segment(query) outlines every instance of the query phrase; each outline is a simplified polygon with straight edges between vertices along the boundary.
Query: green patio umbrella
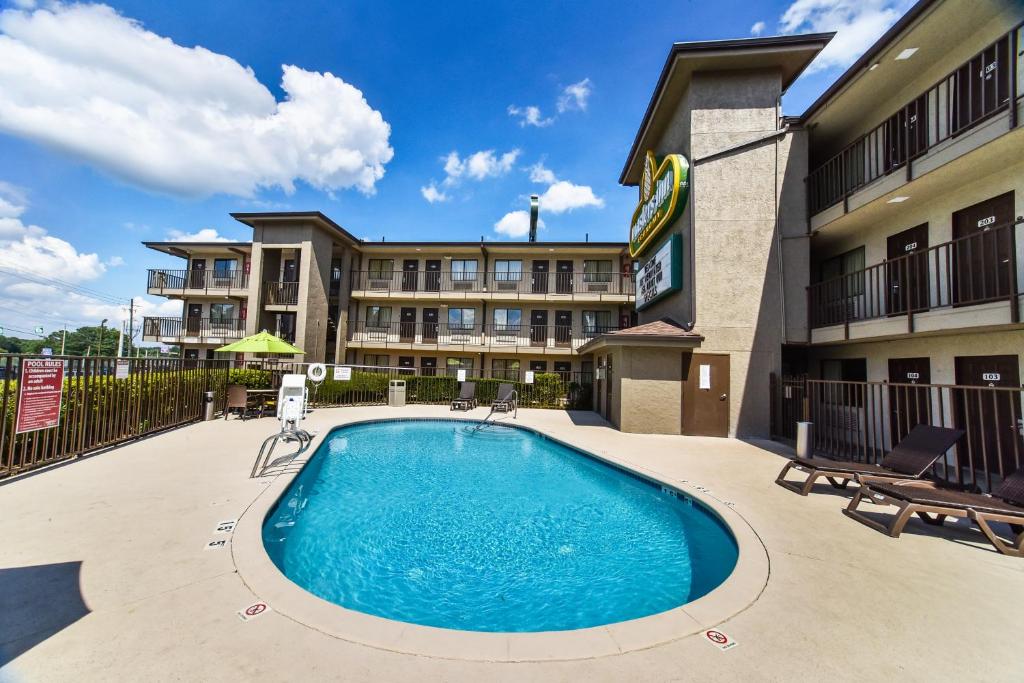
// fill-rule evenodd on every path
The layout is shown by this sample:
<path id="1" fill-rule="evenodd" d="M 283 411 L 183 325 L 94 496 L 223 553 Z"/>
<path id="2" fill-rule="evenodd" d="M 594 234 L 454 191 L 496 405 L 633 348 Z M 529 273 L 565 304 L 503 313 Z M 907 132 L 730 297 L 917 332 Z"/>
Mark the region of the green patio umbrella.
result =
<path id="1" fill-rule="evenodd" d="M 256 334 L 216 349 L 214 350 L 218 352 L 272 353 L 277 354 L 303 354 L 303 351 L 265 330 L 264 330 Z"/>

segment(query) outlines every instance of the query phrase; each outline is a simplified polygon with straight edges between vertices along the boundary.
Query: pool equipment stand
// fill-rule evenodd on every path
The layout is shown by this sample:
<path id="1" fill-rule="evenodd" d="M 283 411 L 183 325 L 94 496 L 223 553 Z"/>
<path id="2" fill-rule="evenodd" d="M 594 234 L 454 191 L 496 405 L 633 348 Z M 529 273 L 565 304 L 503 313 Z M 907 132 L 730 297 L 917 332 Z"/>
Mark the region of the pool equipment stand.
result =
<path id="1" fill-rule="evenodd" d="M 308 448 L 312 440 L 312 435 L 300 427 L 305 415 L 308 392 L 306 385 L 306 376 L 301 374 L 285 374 L 279 389 L 277 405 L 277 416 L 281 424 L 280 431 L 266 439 L 261 447 L 249 478 L 256 477 L 257 470 L 261 473 L 265 469 L 272 453 L 278 442 L 299 442 L 299 449 L 294 455 L 298 455 Z"/>

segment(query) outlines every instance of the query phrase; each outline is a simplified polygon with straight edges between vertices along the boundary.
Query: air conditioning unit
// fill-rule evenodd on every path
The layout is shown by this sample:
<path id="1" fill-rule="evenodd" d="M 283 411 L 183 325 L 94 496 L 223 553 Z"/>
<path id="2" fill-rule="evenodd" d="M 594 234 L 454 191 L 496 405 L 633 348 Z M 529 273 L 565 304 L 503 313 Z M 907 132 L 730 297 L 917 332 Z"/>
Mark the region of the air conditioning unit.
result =
<path id="1" fill-rule="evenodd" d="M 818 408 L 819 414 L 825 418 L 819 420 L 816 426 L 819 432 L 819 439 L 826 444 L 833 444 L 841 449 L 862 446 L 864 441 L 865 411 L 863 407 L 832 404 L 820 404 Z"/>
<path id="2" fill-rule="evenodd" d="M 474 281 L 455 281 L 451 284 L 454 291 L 470 291 L 473 289 Z"/>
<path id="3" fill-rule="evenodd" d="M 606 283 L 587 283 L 587 291 L 592 292 L 609 292 L 609 283 L 605 282 Z"/>
<path id="4" fill-rule="evenodd" d="M 518 282 L 498 282 L 496 284 L 497 290 L 502 291 L 515 291 L 517 288 Z"/>
<path id="5" fill-rule="evenodd" d="M 369 289 L 374 290 L 386 290 L 390 289 L 391 285 L 391 280 L 369 280 Z"/>

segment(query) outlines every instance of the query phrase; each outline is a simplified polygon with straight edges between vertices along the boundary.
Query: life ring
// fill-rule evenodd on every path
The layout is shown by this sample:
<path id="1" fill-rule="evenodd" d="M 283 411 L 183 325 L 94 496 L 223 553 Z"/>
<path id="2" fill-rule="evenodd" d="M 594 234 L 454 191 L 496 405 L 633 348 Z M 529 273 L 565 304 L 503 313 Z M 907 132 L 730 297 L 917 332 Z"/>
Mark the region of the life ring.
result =
<path id="1" fill-rule="evenodd" d="M 326 378 L 327 372 L 326 366 L 322 363 L 314 363 L 309 365 L 307 372 L 308 379 L 314 382 L 321 382 Z"/>

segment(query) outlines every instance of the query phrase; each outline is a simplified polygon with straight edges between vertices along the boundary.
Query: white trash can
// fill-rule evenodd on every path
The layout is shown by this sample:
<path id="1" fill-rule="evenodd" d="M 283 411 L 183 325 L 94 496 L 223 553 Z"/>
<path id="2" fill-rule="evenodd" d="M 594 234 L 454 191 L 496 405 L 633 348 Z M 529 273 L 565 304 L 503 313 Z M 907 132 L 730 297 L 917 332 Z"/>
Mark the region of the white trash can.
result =
<path id="1" fill-rule="evenodd" d="M 390 380 L 388 392 L 388 405 L 391 407 L 404 407 L 406 404 L 406 380 Z"/>
<path id="2" fill-rule="evenodd" d="M 813 422 L 799 421 L 797 424 L 796 447 L 796 456 L 804 458 L 810 458 L 813 454 Z"/>

